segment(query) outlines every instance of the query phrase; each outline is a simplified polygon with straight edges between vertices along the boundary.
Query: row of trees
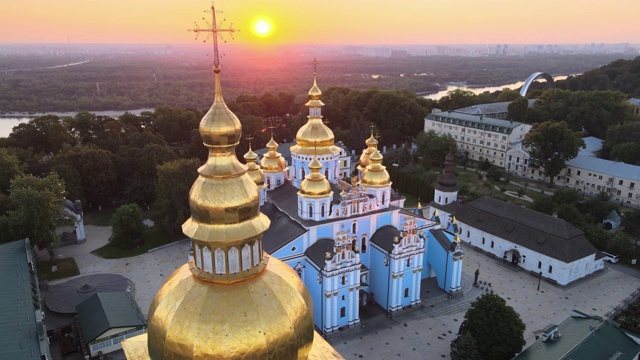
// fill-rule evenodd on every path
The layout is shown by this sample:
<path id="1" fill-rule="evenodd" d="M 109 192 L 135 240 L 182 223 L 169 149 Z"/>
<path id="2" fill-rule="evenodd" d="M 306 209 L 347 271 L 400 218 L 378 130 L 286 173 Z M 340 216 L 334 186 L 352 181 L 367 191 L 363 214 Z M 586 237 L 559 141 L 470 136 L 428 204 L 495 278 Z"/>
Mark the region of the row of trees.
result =
<path id="1" fill-rule="evenodd" d="M 0 112 L 19 111 L 24 112 L 122 110 L 166 106 L 203 109 L 210 105 L 213 88 L 211 62 L 210 57 L 194 57 L 190 55 L 111 55 L 88 58 L 75 55 L 46 57 L 27 59 L 23 56 L 5 56 L 0 61 L 0 70 L 25 69 L 5 73 L 0 79 Z M 560 74 L 579 73 L 616 59 L 620 55 L 584 55 L 542 56 L 513 59 L 509 57 L 479 57 L 431 56 L 427 57 L 381 58 L 355 56 L 329 55 L 320 60 L 323 64 L 318 68 L 320 88 L 347 87 L 361 90 L 373 88 L 423 92 L 439 90 L 441 84 L 464 81 L 474 85 L 502 84 L 519 80 L 540 69 L 540 64 L 544 63 L 547 71 Z M 228 55 L 234 66 L 225 67 L 222 85 L 229 100 L 243 94 L 277 94 L 281 91 L 303 95 L 311 86 L 311 59 L 300 56 L 282 56 L 278 54 L 260 54 L 260 61 L 256 61 L 256 53 L 234 48 Z M 51 69 L 42 68 L 77 62 L 91 60 L 81 65 Z"/>

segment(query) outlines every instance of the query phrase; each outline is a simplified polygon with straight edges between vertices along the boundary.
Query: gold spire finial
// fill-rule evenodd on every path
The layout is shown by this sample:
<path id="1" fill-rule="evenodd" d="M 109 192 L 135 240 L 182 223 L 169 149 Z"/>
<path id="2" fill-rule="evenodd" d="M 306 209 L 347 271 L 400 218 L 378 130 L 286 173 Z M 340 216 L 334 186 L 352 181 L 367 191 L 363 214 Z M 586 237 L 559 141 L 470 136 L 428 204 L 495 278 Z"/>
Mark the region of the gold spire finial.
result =
<path id="1" fill-rule="evenodd" d="M 311 63 L 314 67 L 314 78 L 317 73 L 317 64 L 319 63 L 315 57 L 314 59 Z"/>
<path id="2" fill-rule="evenodd" d="M 207 33 L 207 37 L 202 41 L 205 42 L 209 36 L 213 39 L 214 61 L 214 67 L 218 69 L 219 65 L 218 36 L 222 37 L 222 33 L 229 33 L 233 39 L 233 33 L 240 30 L 233 29 L 233 23 L 230 24 L 228 28 L 222 28 L 223 24 L 226 19 L 224 19 L 219 25 L 217 22 L 216 17 L 216 12 L 215 7 L 212 0 L 211 9 L 211 23 L 204 17 L 201 19 L 207 23 L 207 28 L 202 28 L 194 21 L 195 28 L 187 30 L 196 33 L 196 40 L 200 33 Z M 205 12 L 209 12 L 206 9 Z"/>

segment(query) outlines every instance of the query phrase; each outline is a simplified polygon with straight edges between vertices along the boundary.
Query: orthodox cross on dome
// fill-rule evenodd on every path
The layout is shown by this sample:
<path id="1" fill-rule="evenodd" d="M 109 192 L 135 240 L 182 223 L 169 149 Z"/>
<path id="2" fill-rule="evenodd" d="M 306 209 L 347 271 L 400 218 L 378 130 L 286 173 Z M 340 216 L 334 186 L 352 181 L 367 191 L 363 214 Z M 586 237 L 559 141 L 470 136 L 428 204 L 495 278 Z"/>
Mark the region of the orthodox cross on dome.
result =
<path id="1" fill-rule="evenodd" d="M 251 148 L 251 142 L 253 138 L 251 135 L 249 135 L 245 137 L 249 144 L 249 148 Z"/>
<path id="2" fill-rule="evenodd" d="M 371 123 L 370 127 L 372 136 L 373 136 L 375 128 L 375 124 L 373 123 Z"/>
<path id="3" fill-rule="evenodd" d="M 194 22 L 196 28 L 187 30 L 196 33 L 196 40 L 200 33 L 206 33 L 208 37 L 203 40 L 204 43 L 210 36 L 213 40 L 214 58 L 214 66 L 218 68 L 219 64 L 218 37 L 222 38 L 222 33 L 229 33 L 233 40 L 233 33 L 240 30 L 233 29 L 233 23 L 230 24 L 228 28 L 224 28 L 223 25 L 226 20 L 224 18 L 220 24 L 217 23 L 216 17 L 216 13 L 215 7 L 212 0 L 211 7 L 211 23 L 204 17 L 201 18 L 208 25 L 204 28 L 201 28 L 198 23 Z M 222 15 L 222 10 L 218 12 Z M 203 12 L 209 12 L 207 9 Z M 226 39 L 222 41 L 226 43 Z"/>
<path id="4" fill-rule="evenodd" d="M 271 125 L 268 126 L 269 131 L 270 129 L 271 136 L 273 139 L 273 135 L 275 127 L 272 123 Z"/>
<path id="5" fill-rule="evenodd" d="M 315 57 L 312 63 L 311 61 L 312 66 L 313 64 L 314 70 L 314 75 L 316 75 L 317 71 L 317 66 L 319 63 Z"/>

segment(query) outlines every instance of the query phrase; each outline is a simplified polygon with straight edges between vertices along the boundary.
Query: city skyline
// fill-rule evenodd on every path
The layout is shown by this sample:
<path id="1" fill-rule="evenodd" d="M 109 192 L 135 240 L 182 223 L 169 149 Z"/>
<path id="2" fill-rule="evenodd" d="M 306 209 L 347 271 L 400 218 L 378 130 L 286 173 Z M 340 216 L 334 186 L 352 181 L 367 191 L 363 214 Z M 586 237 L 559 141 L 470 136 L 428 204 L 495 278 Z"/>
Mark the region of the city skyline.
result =
<path id="1" fill-rule="evenodd" d="M 229 19 L 224 23 L 240 30 L 234 37 L 237 44 L 270 45 L 321 44 L 326 45 L 495 44 L 529 44 L 640 43 L 640 34 L 636 30 L 635 18 L 640 11 L 640 2 L 629 0 L 614 0 L 606 3 L 591 1 L 539 1 L 533 6 L 530 2 L 494 0 L 490 1 L 468 0 L 456 3 L 441 0 L 425 1 L 411 0 L 403 1 L 400 6 L 382 0 L 341 2 L 333 0 L 314 3 L 302 2 L 245 0 L 237 1 L 219 0 L 215 6 L 224 12 L 218 15 L 218 20 Z M 70 0 L 56 3 L 54 8 L 49 1 L 10 2 L 3 0 L 3 16 L 0 22 L 0 44 L 27 43 L 193 43 L 194 34 L 186 31 L 196 23 L 207 26 L 200 16 L 210 17 L 202 11 L 211 5 L 206 1 L 193 1 L 186 3 L 175 0 L 156 2 L 145 0 L 126 2 L 122 0 L 94 1 Z M 268 21 L 273 29 L 268 36 L 259 36 L 252 30 L 258 20 Z"/>

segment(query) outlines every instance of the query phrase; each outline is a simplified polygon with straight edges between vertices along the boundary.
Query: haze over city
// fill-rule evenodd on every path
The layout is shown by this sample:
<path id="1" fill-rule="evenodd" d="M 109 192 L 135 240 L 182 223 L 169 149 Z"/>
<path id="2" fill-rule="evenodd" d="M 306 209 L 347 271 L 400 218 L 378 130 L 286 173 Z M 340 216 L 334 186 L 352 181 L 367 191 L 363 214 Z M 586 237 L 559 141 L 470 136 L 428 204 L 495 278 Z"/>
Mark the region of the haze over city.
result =
<path id="1" fill-rule="evenodd" d="M 358 44 L 384 45 L 407 44 L 483 44 L 498 43 L 521 44 L 544 43 L 562 44 L 575 43 L 640 43 L 640 34 L 637 30 L 637 15 L 640 11 L 640 2 L 635 0 L 589 1 L 560 1 L 544 0 L 533 3 L 528 1 L 470 0 L 455 2 L 440 0 L 425 1 L 413 0 L 397 3 L 379 0 L 365 1 L 361 0 L 349 1 L 328 0 L 320 2 L 276 0 L 272 1 L 244 0 L 240 1 L 219 1 L 217 5 L 225 12 L 218 17 L 232 19 L 234 27 L 242 30 L 234 36 L 237 44 L 333 44 L 337 45 Z M 210 5 L 204 1 L 126 1 L 122 0 L 100 1 L 69 0 L 55 3 L 43 0 L 21 1 L 3 0 L 0 18 L 0 43 L 10 44 L 23 43 L 193 43 L 193 34 L 186 31 L 195 21 L 207 25 L 197 16 Z M 262 19 L 262 25 L 256 25 Z"/>

